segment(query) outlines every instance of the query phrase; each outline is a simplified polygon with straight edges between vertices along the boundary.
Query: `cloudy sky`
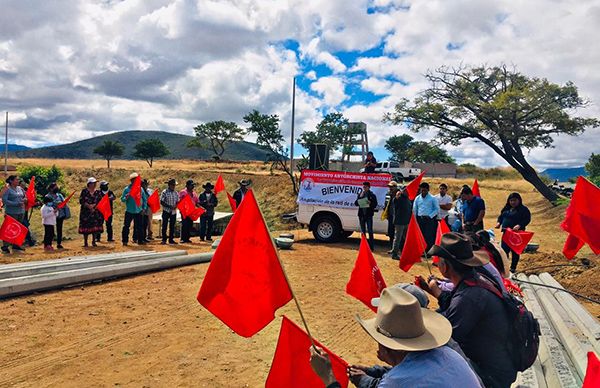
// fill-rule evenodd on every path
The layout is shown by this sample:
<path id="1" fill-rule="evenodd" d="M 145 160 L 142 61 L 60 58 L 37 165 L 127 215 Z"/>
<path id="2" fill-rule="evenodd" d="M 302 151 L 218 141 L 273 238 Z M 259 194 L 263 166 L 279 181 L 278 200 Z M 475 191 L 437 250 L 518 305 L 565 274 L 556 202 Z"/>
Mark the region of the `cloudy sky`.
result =
<path id="1" fill-rule="evenodd" d="M 10 142 L 32 146 L 65 143 L 120 130 L 149 129 L 190 134 L 197 123 L 220 119 L 242 123 L 241 117 L 252 109 L 281 116 L 284 133 L 289 137 L 292 77 L 298 76 L 296 127 L 298 131 L 311 130 L 326 112 L 341 111 L 352 121 L 367 122 L 370 144 L 380 158 L 386 157 L 383 145 L 387 137 L 407 132 L 405 128 L 381 124 L 381 118 L 402 97 L 410 98 L 425 87 L 423 72 L 445 65 L 511 64 L 530 76 L 545 77 L 555 83 L 574 82 L 591 104 L 582 115 L 600 117 L 600 0 L 508 0 L 504 1 L 448 0 L 395 1 L 391 0 L 136 0 L 54 1 L 3 0 L 0 16 L 0 109 L 10 112 Z M 581 136 L 558 138 L 555 149 L 531 151 L 530 160 L 539 168 L 582 165 L 592 152 L 600 152 L 600 130 L 594 129 Z M 487 166 L 503 164 L 501 159 L 482 145 L 471 143 L 448 150 L 457 160 Z M 413 135 L 421 139 L 430 139 L 434 132 Z"/>

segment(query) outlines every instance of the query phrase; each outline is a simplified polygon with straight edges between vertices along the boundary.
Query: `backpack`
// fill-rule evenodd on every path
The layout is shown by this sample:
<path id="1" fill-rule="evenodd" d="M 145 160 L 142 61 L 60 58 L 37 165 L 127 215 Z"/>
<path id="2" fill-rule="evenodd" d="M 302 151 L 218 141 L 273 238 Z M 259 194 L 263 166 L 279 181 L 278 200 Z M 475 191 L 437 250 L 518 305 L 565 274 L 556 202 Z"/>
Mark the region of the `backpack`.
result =
<path id="1" fill-rule="evenodd" d="M 527 370 L 534 362 L 538 354 L 539 345 L 540 327 L 537 320 L 520 299 L 511 294 L 503 292 L 494 281 L 480 274 L 480 278 L 476 280 L 472 279 L 465 280 L 464 284 L 472 287 L 474 286 L 484 288 L 498 297 L 502 300 L 509 317 L 510 322 L 508 347 L 515 369 L 520 372 Z"/>

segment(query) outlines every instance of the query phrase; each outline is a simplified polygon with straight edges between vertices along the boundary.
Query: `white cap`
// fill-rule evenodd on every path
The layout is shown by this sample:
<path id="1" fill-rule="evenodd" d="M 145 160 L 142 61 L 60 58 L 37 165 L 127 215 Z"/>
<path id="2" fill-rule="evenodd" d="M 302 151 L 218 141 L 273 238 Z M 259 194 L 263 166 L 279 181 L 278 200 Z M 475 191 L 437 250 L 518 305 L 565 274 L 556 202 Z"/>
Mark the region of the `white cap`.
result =
<path id="1" fill-rule="evenodd" d="M 131 173 L 129 177 L 130 179 L 134 179 L 138 177 L 139 175 L 138 173 L 134 172 L 135 173 Z"/>
<path id="2" fill-rule="evenodd" d="M 96 178 L 92 177 L 89 177 L 87 181 L 87 184 L 94 183 L 98 182 L 97 181 Z"/>

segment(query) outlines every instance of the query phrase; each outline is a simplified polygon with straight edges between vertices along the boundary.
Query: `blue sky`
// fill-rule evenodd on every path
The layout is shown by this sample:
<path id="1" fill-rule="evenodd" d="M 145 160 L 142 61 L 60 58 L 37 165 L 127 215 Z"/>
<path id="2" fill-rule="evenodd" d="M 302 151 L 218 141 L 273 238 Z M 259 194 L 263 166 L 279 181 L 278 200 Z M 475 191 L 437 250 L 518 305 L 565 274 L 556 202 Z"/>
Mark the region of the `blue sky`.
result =
<path id="1" fill-rule="evenodd" d="M 298 79 L 296 133 L 313 129 L 327 112 L 340 111 L 351 121 L 362 121 L 368 124 L 369 144 L 380 160 L 388 157 L 383 147 L 388 137 L 409 132 L 406 128 L 381 124 L 381 118 L 402 98 L 412 99 L 428 86 L 422 74 L 442 66 L 510 64 L 529 76 L 543 77 L 560 84 L 573 81 L 590 104 L 581 115 L 600 117 L 600 71 L 600 43 L 596 38 L 600 23 L 600 5 L 593 1 L 555 0 L 550 8 L 545 0 L 483 2 L 476 0 L 445 1 L 441 0 L 302 0 L 233 2 L 226 0 L 183 0 L 69 1 L 40 2 L 33 8 L 20 0 L 7 0 L 0 16 L 0 110 L 11 111 L 11 142 L 31 146 L 66 143 L 116 131 L 135 129 L 161 130 L 192 135 L 194 125 L 213 120 L 227 120 L 243 125 L 242 117 L 253 109 L 280 116 L 284 137 L 289 138 L 291 114 L 291 85 L 294 75 Z M 530 150 L 528 158 L 537 168 L 581 166 L 597 148 L 600 130 L 592 129 L 580 136 L 556 138 L 556 148 Z M 491 149 L 469 140 L 458 147 L 446 147 L 459 163 L 469 162 L 482 166 L 507 165 Z M 412 134 L 417 140 L 431 140 L 436 132 Z"/>

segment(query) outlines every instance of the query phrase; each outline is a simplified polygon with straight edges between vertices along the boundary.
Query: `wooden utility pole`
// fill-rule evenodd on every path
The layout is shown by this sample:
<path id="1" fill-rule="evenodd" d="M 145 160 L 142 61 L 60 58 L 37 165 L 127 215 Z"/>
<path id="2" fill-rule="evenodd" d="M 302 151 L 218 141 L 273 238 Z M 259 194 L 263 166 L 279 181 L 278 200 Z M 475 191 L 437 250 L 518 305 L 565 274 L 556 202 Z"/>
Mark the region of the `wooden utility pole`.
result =
<path id="1" fill-rule="evenodd" d="M 291 132 L 290 155 L 290 170 L 293 174 L 294 167 L 293 165 L 294 153 L 294 137 L 295 115 L 295 99 L 296 81 L 296 77 L 293 78 L 292 102 L 291 128 Z"/>
<path id="2" fill-rule="evenodd" d="M 4 171 L 5 177 L 7 174 L 7 168 L 8 148 L 8 111 L 6 112 L 5 129 L 5 156 L 4 167 Z"/>

